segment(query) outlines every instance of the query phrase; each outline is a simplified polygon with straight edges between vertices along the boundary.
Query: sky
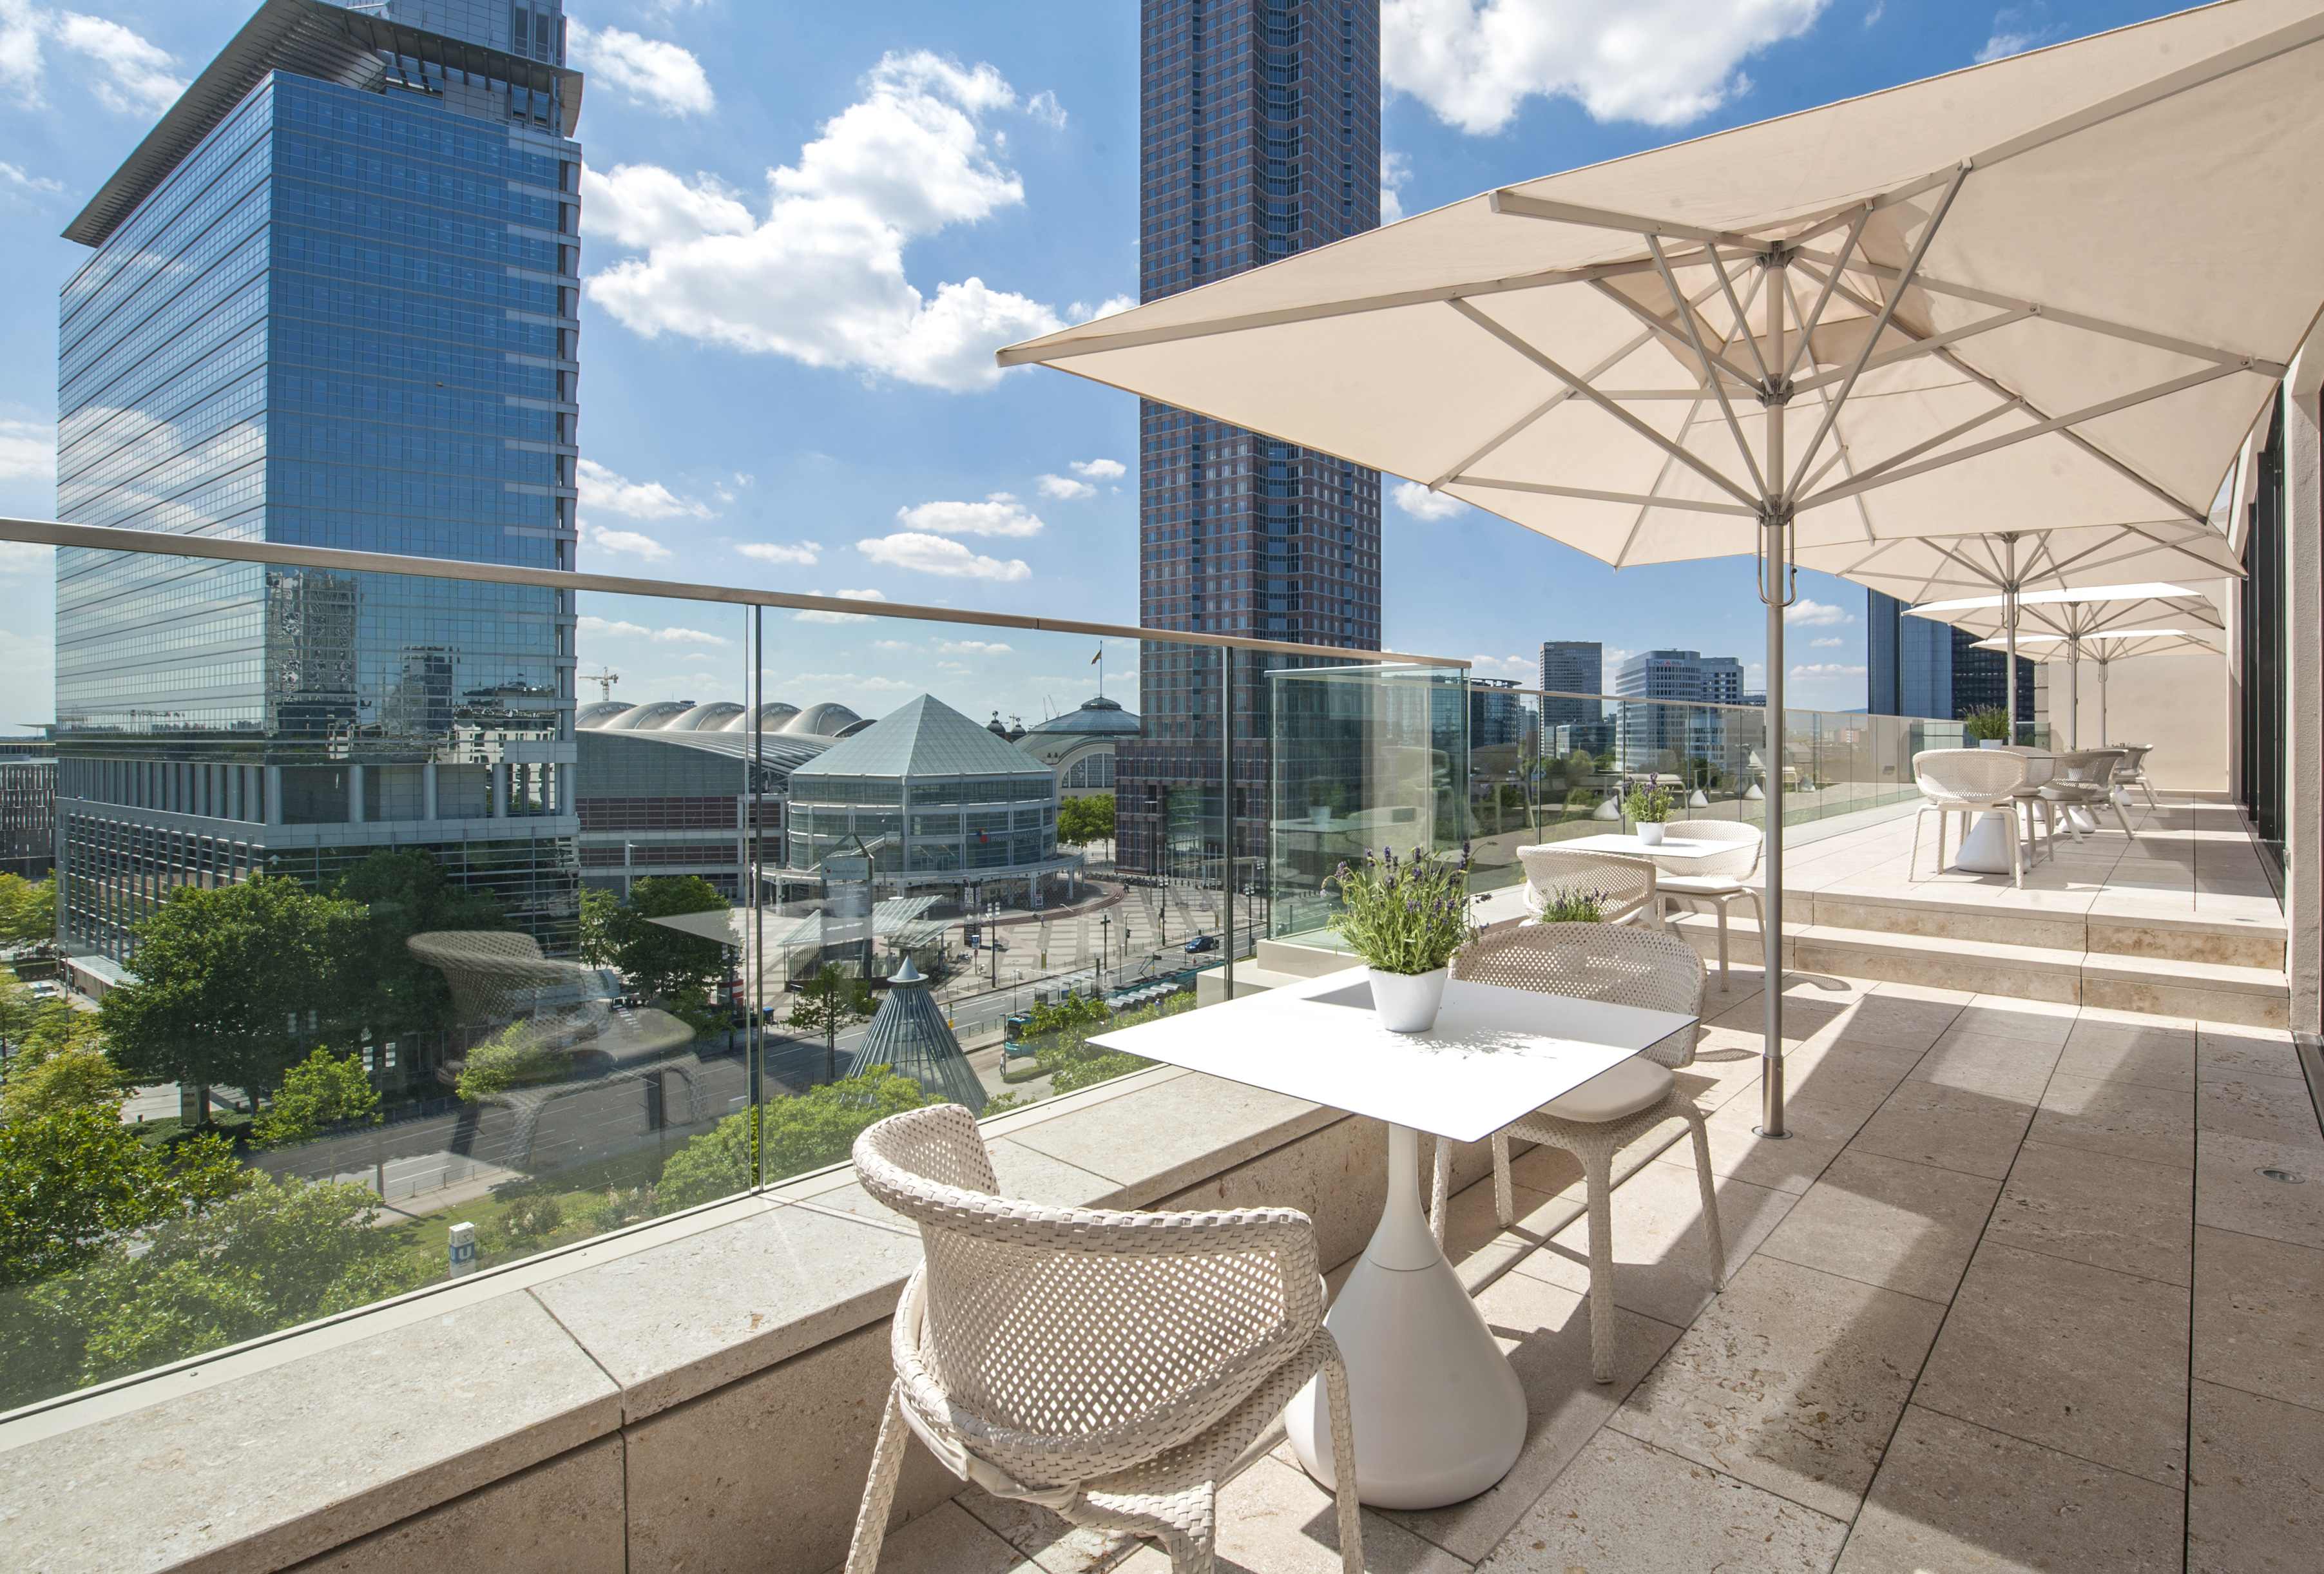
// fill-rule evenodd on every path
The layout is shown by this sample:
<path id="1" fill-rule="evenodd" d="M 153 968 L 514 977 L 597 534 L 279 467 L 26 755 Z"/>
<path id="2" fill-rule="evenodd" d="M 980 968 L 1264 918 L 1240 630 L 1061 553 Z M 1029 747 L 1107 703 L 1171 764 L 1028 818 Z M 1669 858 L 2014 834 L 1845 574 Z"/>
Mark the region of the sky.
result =
<path id="1" fill-rule="evenodd" d="M 1128 1 L 768 6 L 750 0 L 579 0 L 568 7 L 585 93 L 580 566 L 593 572 L 1130 624 L 1137 622 L 1136 401 L 1047 369 L 994 370 L 993 348 L 1126 304 L 1137 286 L 1138 7 Z M 1997 8 L 1973 0 L 1382 0 L 1384 211 L 1412 214 L 1480 192 L 2179 10 L 2150 0 L 2049 0 Z M 57 289 L 87 253 L 56 234 L 250 13 L 254 0 L 128 0 L 78 11 L 34 0 L 0 0 L 0 512 L 52 516 Z M 1615 570 L 1488 513 L 1386 480 L 1382 642 L 1394 650 L 1474 658 L 1479 675 L 1531 679 L 1542 640 L 1594 638 L 1619 655 L 1668 646 L 1742 658 L 1752 687 L 1763 683 L 1764 621 L 1747 558 Z M 770 615 L 765 696 L 881 713 L 927 688 L 965 711 L 1038 717 L 1075 705 L 1094 687 L 1091 640 L 824 614 Z M 619 699 L 745 697 L 742 615 L 734 608 L 654 598 L 584 598 L 582 668 L 617 670 Z M 1863 592 L 1806 574 L 1789 625 L 1791 704 L 1846 710 L 1865 704 Z M 14 704 L 0 725 L 49 719 L 51 598 L 46 552 L 0 543 L 0 654 Z M 1105 648 L 1106 692 L 1135 706 L 1136 643 Z"/>

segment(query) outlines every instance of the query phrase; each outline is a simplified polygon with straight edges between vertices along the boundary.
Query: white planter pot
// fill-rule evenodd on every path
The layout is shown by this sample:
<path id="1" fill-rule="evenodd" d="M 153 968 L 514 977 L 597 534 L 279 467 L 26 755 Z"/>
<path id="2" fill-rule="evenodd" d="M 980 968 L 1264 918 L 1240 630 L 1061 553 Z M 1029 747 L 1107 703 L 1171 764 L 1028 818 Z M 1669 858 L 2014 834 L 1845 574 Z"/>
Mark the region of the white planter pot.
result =
<path id="1" fill-rule="evenodd" d="M 1643 844 L 1651 847 L 1663 845 L 1666 826 L 1665 823 L 1640 823 L 1637 827 L 1637 833 Z"/>
<path id="2" fill-rule="evenodd" d="M 2000 750 L 2007 747 L 2006 740 L 1978 740 L 1978 748 L 1986 750 Z"/>
<path id="3" fill-rule="evenodd" d="M 1311 823 L 1312 827 L 1322 829 L 1329 827 L 1333 811 L 1326 805 L 1316 805 L 1310 808 Z"/>
<path id="4" fill-rule="evenodd" d="M 1368 969 L 1375 1011 L 1382 1026 L 1393 1032 L 1411 1034 L 1427 1031 L 1438 1015 L 1449 969 L 1442 968 L 1416 975 L 1389 973 L 1375 969 Z"/>

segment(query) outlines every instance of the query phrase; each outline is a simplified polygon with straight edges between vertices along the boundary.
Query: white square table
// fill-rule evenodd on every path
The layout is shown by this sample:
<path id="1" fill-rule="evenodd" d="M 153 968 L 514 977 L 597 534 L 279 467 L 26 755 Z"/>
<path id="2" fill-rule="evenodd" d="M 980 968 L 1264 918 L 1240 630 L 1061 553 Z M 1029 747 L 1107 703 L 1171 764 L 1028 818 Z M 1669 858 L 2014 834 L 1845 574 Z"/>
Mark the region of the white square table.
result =
<path id="1" fill-rule="evenodd" d="M 1462 1501 L 1493 1486 L 1514 1463 L 1524 1443 L 1526 1407 L 1518 1380 L 1433 1237 L 1420 1203 L 1419 1134 L 1476 1142 L 1697 1020 L 1674 1013 L 1450 980 L 1435 1025 L 1425 1034 L 1397 1035 L 1379 1026 L 1364 970 L 1354 967 L 1309 980 L 1091 1038 L 1099 1045 L 1380 1119 L 1389 1126 L 1388 1195 L 1377 1229 L 1325 1318 L 1345 1359 L 1355 1422 L 1359 1500 L 1376 1506 L 1420 1509 Z M 1286 1411 L 1294 1450 L 1311 1476 L 1332 1485 L 1329 1431 L 1320 1385 L 1311 1383 Z"/>
<path id="2" fill-rule="evenodd" d="M 1673 873 L 1683 872 L 1684 863 L 1736 850 L 1736 842 L 1669 837 L 1658 844 L 1649 845 L 1634 833 L 1600 833 L 1543 844 L 1551 850 L 1606 853 L 1671 861 Z"/>

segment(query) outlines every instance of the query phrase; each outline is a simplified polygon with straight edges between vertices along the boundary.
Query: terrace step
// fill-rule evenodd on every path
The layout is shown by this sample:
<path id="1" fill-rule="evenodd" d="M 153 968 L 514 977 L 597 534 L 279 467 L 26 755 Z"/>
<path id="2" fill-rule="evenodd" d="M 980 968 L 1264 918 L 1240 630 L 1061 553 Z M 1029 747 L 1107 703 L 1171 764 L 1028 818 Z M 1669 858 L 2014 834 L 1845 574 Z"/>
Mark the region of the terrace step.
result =
<path id="1" fill-rule="evenodd" d="M 1351 953 L 1319 946 L 1269 939 L 1258 942 L 1255 958 L 1259 968 L 1303 978 L 1315 977 L 1360 964 L 1358 959 Z M 1239 980 L 1242 970 L 1238 967 Z"/>
<path id="2" fill-rule="evenodd" d="M 1786 891 L 1788 911 L 1823 927 L 1970 940 L 1987 940 L 2040 948 L 2077 950 L 2128 956 L 2272 969 L 2282 968 L 2288 929 L 2273 903 L 2255 899 L 2250 918 L 2195 916 L 2191 914 L 2137 911 L 2127 903 L 2113 905 L 2112 910 L 2087 911 L 2082 904 L 2043 906 L 2043 892 L 2028 892 L 2023 905 L 1996 903 L 1988 896 L 1974 902 L 1950 896 L 1941 884 L 1908 891 L 1832 889 Z"/>

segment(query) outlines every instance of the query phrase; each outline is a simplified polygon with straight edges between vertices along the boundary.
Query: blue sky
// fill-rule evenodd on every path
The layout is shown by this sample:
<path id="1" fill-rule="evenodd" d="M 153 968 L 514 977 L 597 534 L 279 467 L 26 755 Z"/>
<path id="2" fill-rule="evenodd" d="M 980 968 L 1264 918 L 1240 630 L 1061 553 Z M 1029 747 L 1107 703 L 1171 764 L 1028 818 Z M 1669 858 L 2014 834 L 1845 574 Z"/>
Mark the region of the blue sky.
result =
<path id="1" fill-rule="evenodd" d="M 575 63 L 586 69 L 582 412 L 586 569 L 1132 623 L 1136 621 L 1136 495 L 1134 400 L 1056 373 L 991 371 L 990 351 L 1134 292 L 1137 209 L 1137 5 L 922 2 L 770 6 L 746 0 L 580 0 Z M 2167 13 L 2151 0 L 2057 0 L 1997 8 L 1967 0 L 1388 0 L 1383 7 L 1386 184 L 1403 211 Z M 0 274 L 15 287 L 0 298 L 0 510 L 51 513 L 56 289 L 85 253 L 55 234 L 251 10 L 251 0 L 153 0 L 70 6 L 0 0 Z M 1479 658 L 1481 673 L 1523 677 L 1544 638 L 1601 639 L 1613 651 L 1673 645 L 1742 657 L 1757 681 L 1763 630 L 1747 560 L 1613 571 L 1474 509 L 1423 519 L 1390 501 L 1384 523 L 1384 641 L 1394 649 Z M 1038 713 L 1084 698 L 1089 641 L 981 637 L 975 629 L 787 618 L 769 626 L 769 697 L 838 698 L 872 714 L 927 686 L 965 710 Z M 585 607 L 584 667 L 610 661 L 625 698 L 741 696 L 735 611 L 604 597 Z M 1807 575 L 1808 609 L 1792 629 L 1793 704 L 1862 705 L 1862 593 Z M 0 723 L 46 719 L 49 704 L 46 562 L 37 554 L 0 550 L 0 651 L 20 698 Z M 1108 653 L 1109 691 L 1134 702 L 1134 648 Z"/>

